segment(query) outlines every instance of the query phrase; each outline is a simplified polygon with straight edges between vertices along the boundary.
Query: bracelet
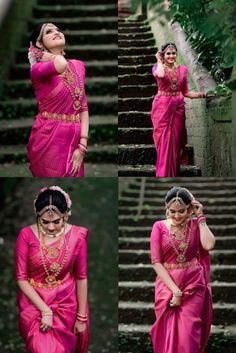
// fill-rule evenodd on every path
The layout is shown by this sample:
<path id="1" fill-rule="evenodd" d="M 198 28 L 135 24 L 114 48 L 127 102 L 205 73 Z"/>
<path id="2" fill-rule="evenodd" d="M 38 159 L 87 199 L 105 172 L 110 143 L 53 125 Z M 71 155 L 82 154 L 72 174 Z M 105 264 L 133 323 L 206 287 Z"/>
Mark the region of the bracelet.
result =
<path id="1" fill-rule="evenodd" d="M 88 136 L 80 136 L 80 139 L 84 139 L 88 140 Z"/>
<path id="2" fill-rule="evenodd" d="M 176 297 L 181 297 L 182 295 L 182 291 L 180 290 L 176 290 L 178 291 L 173 292 L 173 296 Z"/>
<path id="3" fill-rule="evenodd" d="M 76 317 L 78 321 L 82 323 L 86 323 L 88 319 L 87 314 L 83 315 L 82 315 L 78 313 L 77 313 Z"/>
<path id="4" fill-rule="evenodd" d="M 42 317 L 47 316 L 52 316 L 53 315 L 52 311 L 41 311 L 41 313 Z"/>
<path id="5" fill-rule="evenodd" d="M 206 223 L 206 217 L 204 216 L 199 217 L 197 220 L 198 225 L 199 223 L 202 224 Z"/>
<path id="6" fill-rule="evenodd" d="M 87 149 L 87 145 L 83 144 L 84 143 L 79 142 L 79 145 L 83 146 L 86 150 Z"/>

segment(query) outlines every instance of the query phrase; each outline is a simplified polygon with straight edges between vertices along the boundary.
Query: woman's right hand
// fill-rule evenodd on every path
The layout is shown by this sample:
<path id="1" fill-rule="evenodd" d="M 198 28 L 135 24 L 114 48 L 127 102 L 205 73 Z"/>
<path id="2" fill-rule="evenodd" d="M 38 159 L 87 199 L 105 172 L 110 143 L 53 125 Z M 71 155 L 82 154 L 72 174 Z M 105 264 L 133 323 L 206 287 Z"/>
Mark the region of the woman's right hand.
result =
<path id="1" fill-rule="evenodd" d="M 40 329 L 41 331 L 45 332 L 49 331 L 52 327 L 53 319 L 53 315 L 49 315 L 45 316 L 42 316 L 41 320 Z"/>
<path id="2" fill-rule="evenodd" d="M 163 62 L 163 57 L 160 51 L 158 51 L 155 55 L 156 58 L 158 62 Z"/>
<path id="3" fill-rule="evenodd" d="M 41 52 L 43 53 L 42 58 L 41 60 L 45 62 L 53 60 L 55 57 L 56 56 L 51 53 L 46 51 Z"/>
<path id="4" fill-rule="evenodd" d="M 170 307 L 174 307 L 173 308 L 181 305 L 181 296 L 173 296 L 170 302 Z"/>

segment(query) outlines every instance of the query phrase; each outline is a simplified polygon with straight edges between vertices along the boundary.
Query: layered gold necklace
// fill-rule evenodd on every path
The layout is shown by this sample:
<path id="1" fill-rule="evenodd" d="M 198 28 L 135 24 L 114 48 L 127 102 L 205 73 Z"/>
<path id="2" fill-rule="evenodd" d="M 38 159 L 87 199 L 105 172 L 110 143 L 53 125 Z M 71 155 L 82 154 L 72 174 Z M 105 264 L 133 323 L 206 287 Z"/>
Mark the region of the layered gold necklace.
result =
<path id="1" fill-rule="evenodd" d="M 186 262 L 186 253 L 190 243 L 192 234 L 191 229 L 186 225 L 188 224 L 183 225 L 179 230 L 176 226 L 177 230 L 175 231 L 171 231 L 171 224 L 170 222 L 170 227 L 169 234 L 170 242 L 173 249 L 176 254 L 177 255 L 176 260 L 178 263 L 182 263 Z"/>
<path id="2" fill-rule="evenodd" d="M 68 256 L 68 246 L 65 240 L 65 226 L 63 226 L 62 230 L 56 234 L 59 239 L 59 243 L 55 246 L 50 246 L 46 244 L 45 238 L 49 236 L 51 239 L 51 235 L 47 234 L 38 224 L 38 229 L 40 244 L 40 248 L 39 252 L 41 260 L 42 265 L 46 274 L 45 281 L 48 284 L 52 285 L 57 285 L 57 278 L 61 272 L 66 263 Z M 62 257 L 62 251 L 65 244 L 65 251 Z M 48 265 L 49 262 L 49 267 Z"/>

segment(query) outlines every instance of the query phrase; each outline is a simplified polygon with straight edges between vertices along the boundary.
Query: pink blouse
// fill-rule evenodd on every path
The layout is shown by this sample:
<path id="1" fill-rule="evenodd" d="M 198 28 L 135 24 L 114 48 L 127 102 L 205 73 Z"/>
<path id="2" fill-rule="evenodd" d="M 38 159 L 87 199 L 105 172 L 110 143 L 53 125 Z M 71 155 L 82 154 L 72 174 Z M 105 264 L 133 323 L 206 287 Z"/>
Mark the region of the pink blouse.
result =
<path id="1" fill-rule="evenodd" d="M 151 238 L 150 242 L 151 248 L 151 260 L 152 264 L 159 263 L 177 263 L 176 261 L 177 255 L 174 250 L 170 238 L 170 232 L 166 225 L 165 225 L 164 221 L 158 221 L 154 223 L 151 234 Z M 198 226 L 197 219 L 193 218 L 188 224 L 188 226 L 191 232 L 191 237 L 188 248 L 186 252 L 186 261 L 190 261 L 194 259 L 199 257 L 199 252 L 201 248 L 200 243 L 200 235 Z M 178 246 L 180 241 L 175 240 L 174 242 L 178 250 Z"/>
<path id="2" fill-rule="evenodd" d="M 28 280 L 28 278 L 32 278 L 37 282 L 44 282 L 46 275 L 40 255 L 40 242 L 29 225 L 21 230 L 18 236 L 16 244 L 16 280 Z M 65 235 L 65 239 L 64 246 L 62 246 L 62 254 L 59 258 L 59 261 L 65 252 L 65 243 L 68 247 L 68 255 L 66 263 L 57 278 L 58 280 L 62 280 L 69 272 L 73 271 L 75 279 L 83 279 L 87 278 L 87 245 L 88 229 L 73 225 Z M 51 243 L 48 247 L 53 247 L 61 240 L 55 240 L 55 242 Z M 48 260 L 47 266 L 48 268 L 50 264 Z"/>

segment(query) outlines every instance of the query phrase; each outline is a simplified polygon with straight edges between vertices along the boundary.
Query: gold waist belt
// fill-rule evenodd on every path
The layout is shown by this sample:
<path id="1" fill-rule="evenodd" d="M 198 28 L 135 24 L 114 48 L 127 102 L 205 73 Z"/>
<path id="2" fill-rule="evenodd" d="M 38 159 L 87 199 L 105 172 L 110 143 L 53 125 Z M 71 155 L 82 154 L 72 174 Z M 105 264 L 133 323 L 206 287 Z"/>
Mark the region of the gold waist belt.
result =
<path id="1" fill-rule="evenodd" d="M 52 113 L 45 111 L 41 113 L 43 117 L 47 118 L 48 119 L 61 120 L 67 122 L 79 122 L 80 120 L 80 115 L 78 114 L 74 115 L 76 114 L 68 115 L 64 114 L 60 114 Z"/>
<path id="2" fill-rule="evenodd" d="M 161 96 L 177 96 L 181 93 L 179 92 L 170 92 L 158 91 L 158 95 Z"/>
<path id="3" fill-rule="evenodd" d="M 31 285 L 36 288 L 45 288 L 49 289 L 51 288 L 55 288 L 61 285 L 63 281 L 62 280 L 58 280 L 54 283 L 53 284 L 49 284 L 45 283 L 37 282 L 32 278 L 29 278 L 28 280 Z"/>
<path id="4" fill-rule="evenodd" d="M 163 263 L 163 266 L 167 269 L 178 269 L 187 268 L 191 267 L 196 264 L 197 260 L 195 259 L 193 260 L 188 262 L 180 263 Z"/>

